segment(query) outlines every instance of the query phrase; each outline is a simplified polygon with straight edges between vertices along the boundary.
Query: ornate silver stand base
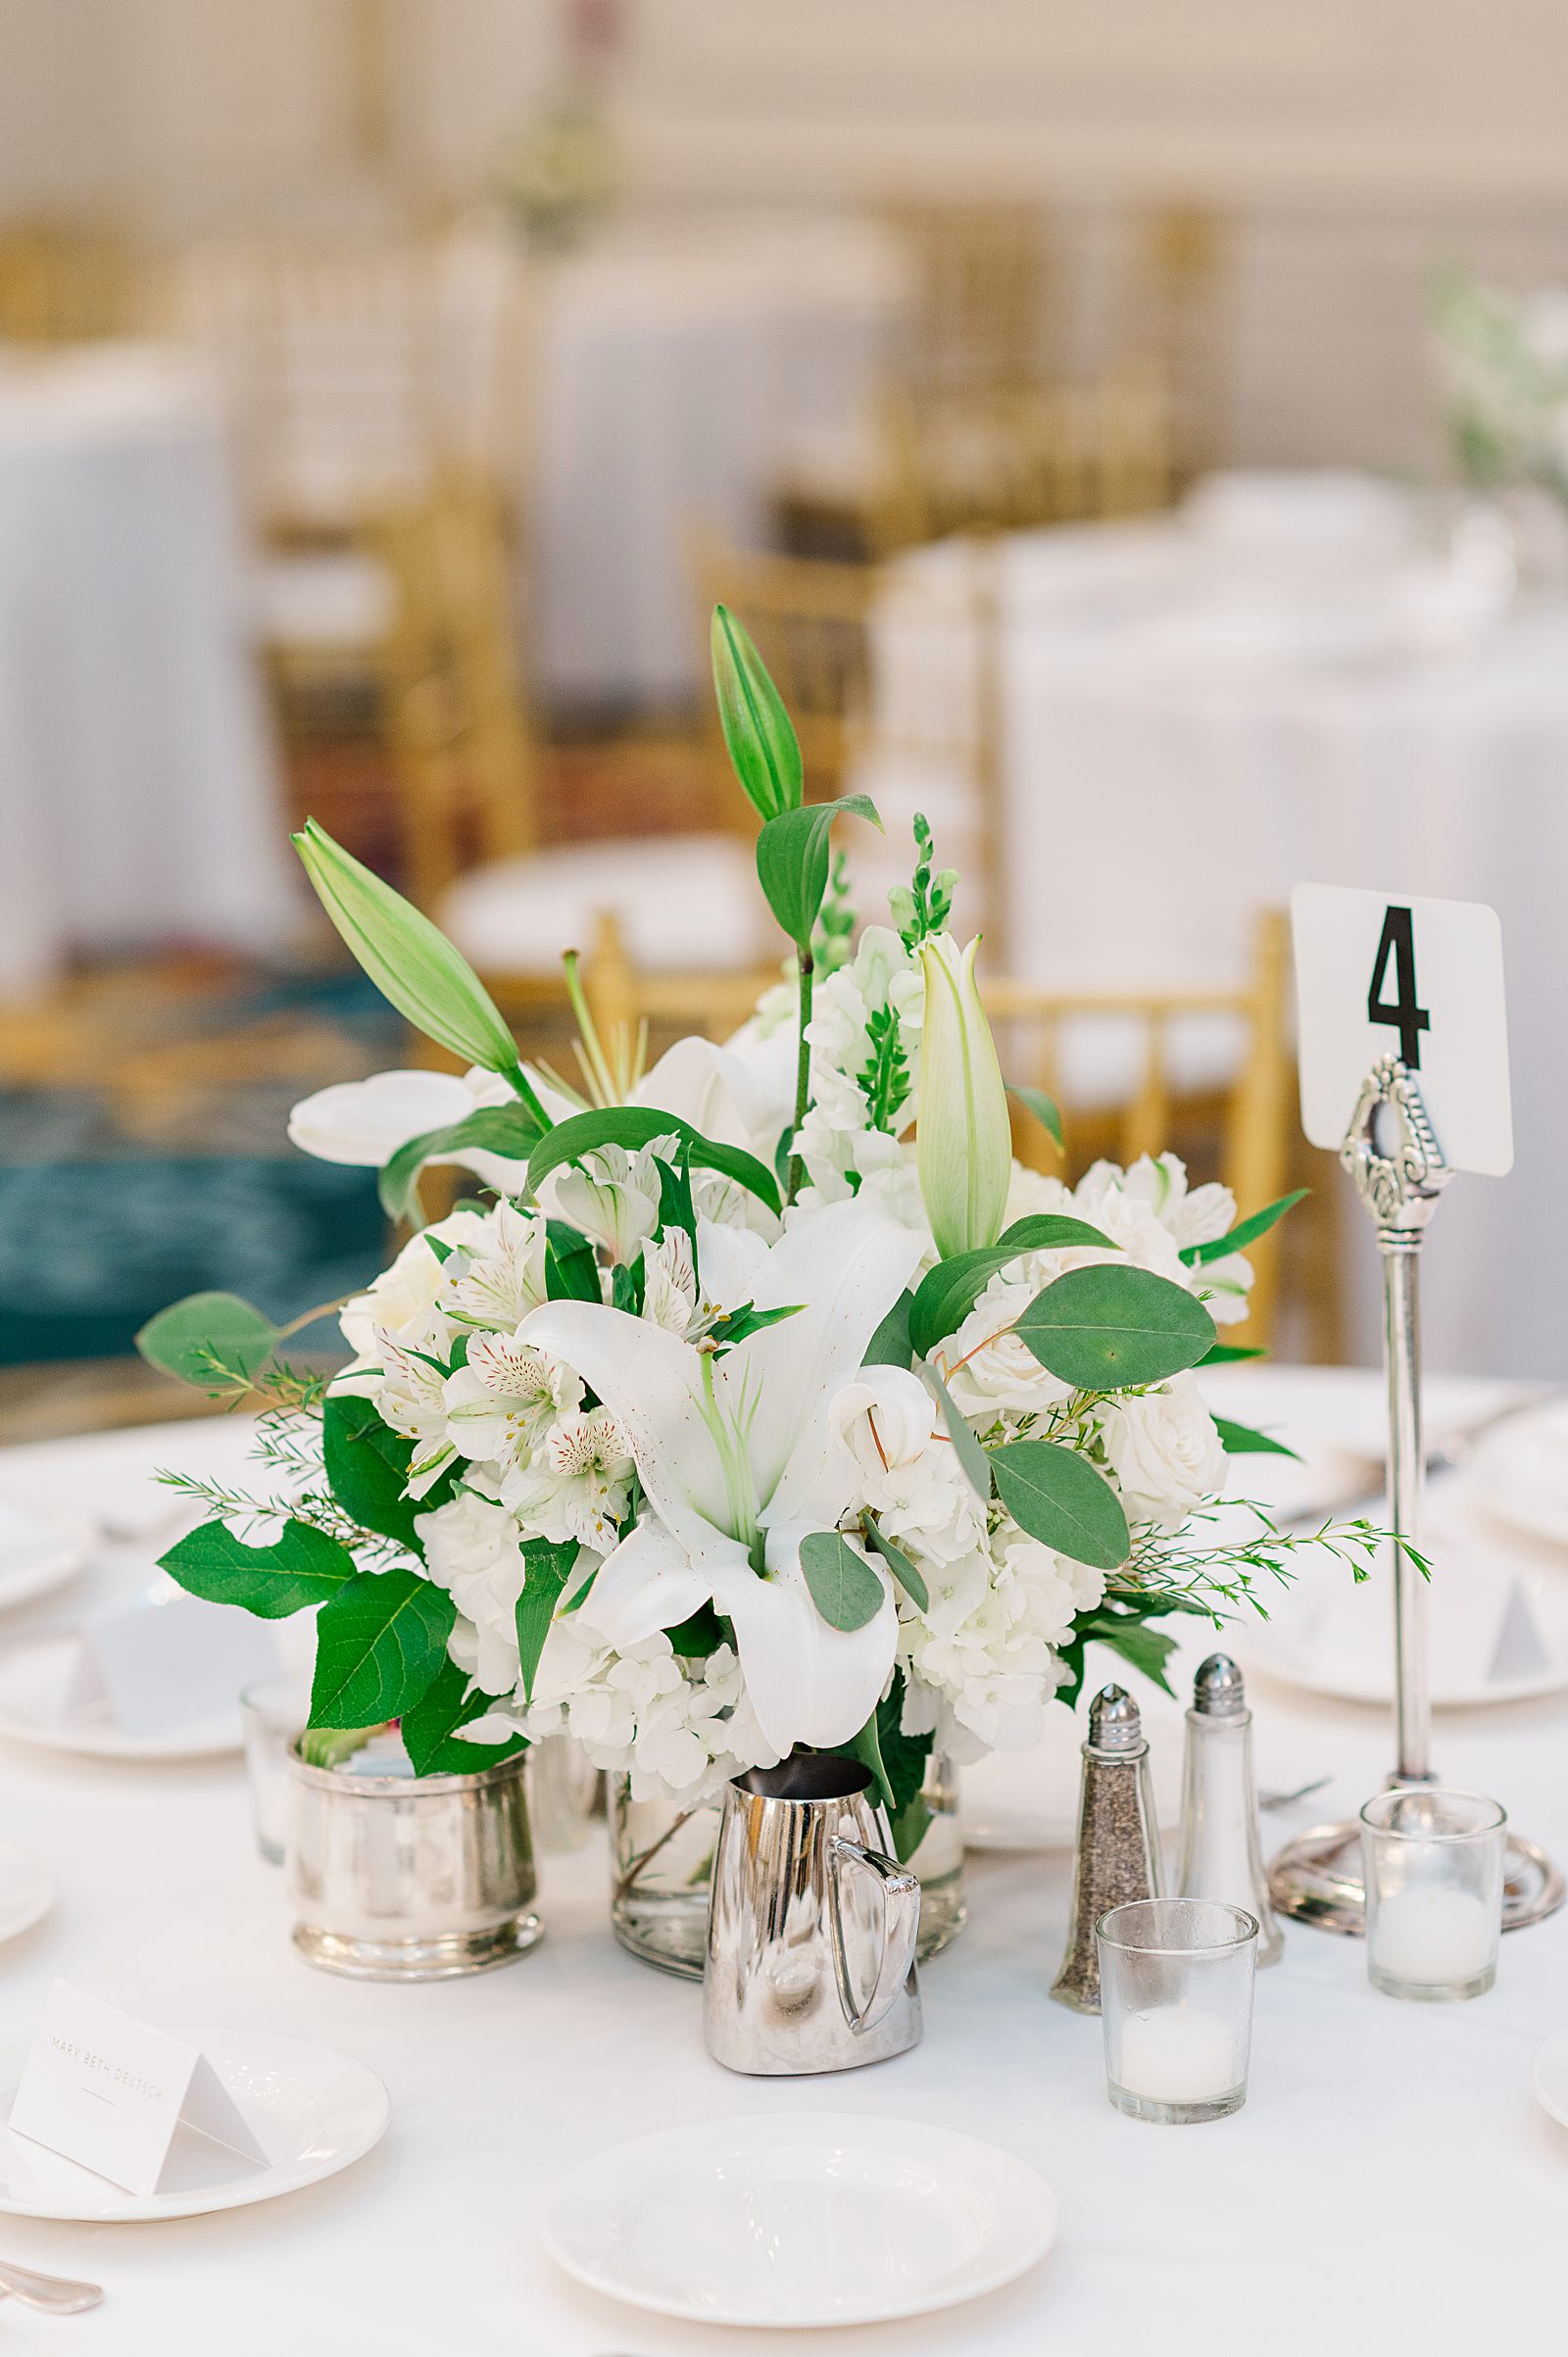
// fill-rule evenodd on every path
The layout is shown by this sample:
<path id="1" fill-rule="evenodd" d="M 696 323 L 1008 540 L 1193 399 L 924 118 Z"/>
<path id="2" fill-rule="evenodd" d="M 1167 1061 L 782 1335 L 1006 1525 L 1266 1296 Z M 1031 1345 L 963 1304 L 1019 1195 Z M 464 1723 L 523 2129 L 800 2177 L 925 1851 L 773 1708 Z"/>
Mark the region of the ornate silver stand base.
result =
<path id="1" fill-rule="evenodd" d="M 1268 1879 L 1271 1902 L 1282 1913 L 1319 1929 L 1348 1937 L 1364 1937 L 1364 1903 L 1358 1821 L 1351 1821 L 1312 1827 L 1284 1846 L 1270 1864 Z M 1511 1834 L 1508 1839 L 1502 1927 L 1505 1932 L 1538 1923 L 1560 1909 L 1568 1892 L 1563 1877 L 1538 1845 Z"/>
<path id="2" fill-rule="evenodd" d="M 470 1976 L 510 1964 L 528 1951 L 542 1936 L 543 1926 L 537 1914 L 528 1913 L 509 1922 L 480 1931 L 416 1940 L 375 1941 L 329 1932 L 303 1923 L 293 1928 L 294 1944 L 312 1966 L 345 1977 L 381 1982 L 421 1982 Z"/>

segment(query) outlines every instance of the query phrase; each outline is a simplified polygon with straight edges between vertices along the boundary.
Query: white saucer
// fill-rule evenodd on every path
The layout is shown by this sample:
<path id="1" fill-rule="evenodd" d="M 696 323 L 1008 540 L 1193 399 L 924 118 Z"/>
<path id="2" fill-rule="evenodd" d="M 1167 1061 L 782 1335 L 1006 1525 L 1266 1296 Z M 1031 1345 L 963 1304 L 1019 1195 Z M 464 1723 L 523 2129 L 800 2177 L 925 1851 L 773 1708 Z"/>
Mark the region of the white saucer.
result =
<path id="1" fill-rule="evenodd" d="M 59 1590 L 76 1575 L 84 1560 L 83 1547 L 46 1523 L 0 1500 L 0 1610 L 7 1610 Z"/>
<path id="2" fill-rule="evenodd" d="M 0 2212 L 28 2217 L 102 2222 L 177 2218 L 247 2206 L 302 2187 L 337 2173 L 374 2146 L 386 2128 L 390 2106 L 385 2087 L 365 2065 L 323 2047 L 283 2037 L 181 2026 L 172 2035 L 201 2049 L 243 2113 L 269 2159 L 268 2167 L 251 2167 L 210 2145 L 211 2182 L 146 2196 L 128 2193 L 103 2178 L 0 2126 Z M 7 2116 L 28 2049 L 24 2044 L 0 2054 L 0 2112 Z"/>
<path id="3" fill-rule="evenodd" d="M 1544 2109 L 1561 2124 L 1568 2126 L 1568 2027 L 1552 2035 L 1536 2050 L 1532 2066 L 1532 2083 L 1535 2094 Z"/>
<path id="4" fill-rule="evenodd" d="M 59 1699 L 77 1657 L 78 1640 L 69 1635 L 7 1648 L 0 1655 L 0 1736 L 54 1750 L 122 1761 L 173 1762 L 237 1752 L 242 1748 L 242 1731 L 237 1701 L 221 1712 L 155 1735 L 132 1736 L 119 1728 L 106 1704 L 62 1711 Z"/>
<path id="5" fill-rule="evenodd" d="M 54 1872 L 44 1859 L 19 1843 L 0 1840 L 0 1943 L 21 1936 L 45 1918 L 53 1906 L 57 1888 Z"/>
<path id="6" fill-rule="evenodd" d="M 555 2262 L 588 2287 L 652 2312 L 711 2324 L 781 2328 L 840 2327 L 903 2318 L 945 2308 L 992 2291 L 1037 2263 L 1054 2241 L 1058 2215 L 1053 2190 L 1030 2166 L 988 2142 L 906 2121 L 823 2114 L 717 2120 L 670 2129 L 614 2147 L 581 2164 L 556 2187 L 545 2212 L 541 2236 Z"/>

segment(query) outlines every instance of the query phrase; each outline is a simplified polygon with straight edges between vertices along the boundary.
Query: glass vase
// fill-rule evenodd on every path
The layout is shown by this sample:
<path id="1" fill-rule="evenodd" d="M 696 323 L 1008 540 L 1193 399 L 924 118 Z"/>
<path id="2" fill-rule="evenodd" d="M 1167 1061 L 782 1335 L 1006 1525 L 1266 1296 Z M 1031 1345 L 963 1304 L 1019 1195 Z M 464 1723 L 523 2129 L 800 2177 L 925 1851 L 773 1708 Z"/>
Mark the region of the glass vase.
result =
<path id="1" fill-rule="evenodd" d="M 612 1871 L 612 1927 L 616 1940 L 627 1950 L 659 1968 L 691 1979 L 701 1979 L 704 1967 L 710 1879 L 721 1815 L 718 1797 L 689 1808 L 668 1797 L 633 1800 L 628 1776 L 621 1774 L 607 1779 Z M 931 1821 L 908 1862 L 923 1885 L 917 1956 L 923 1962 L 949 1944 L 966 1919 L 956 1771 L 943 1755 L 933 1755 L 919 1799 Z"/>

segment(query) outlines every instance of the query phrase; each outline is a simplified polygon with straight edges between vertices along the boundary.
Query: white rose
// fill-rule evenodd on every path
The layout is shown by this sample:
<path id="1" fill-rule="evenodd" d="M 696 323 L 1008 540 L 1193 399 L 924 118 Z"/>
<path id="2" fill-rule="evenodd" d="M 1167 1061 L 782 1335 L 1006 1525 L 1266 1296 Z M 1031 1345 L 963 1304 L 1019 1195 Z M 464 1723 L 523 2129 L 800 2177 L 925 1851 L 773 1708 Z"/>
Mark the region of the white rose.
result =
<path id="1" fill-rule="evenodd" d="M 985 1508 L 959 1467 L 951 1441 L 936 1429 L 934 1401 L 912 1371 L 872 1366 L 837 1393 L 828 1411 L 831 1427 L 857 1461 L 861 1496 L 878 1515 L 889 1537 L 929 1560 L 945 1563 L 969 1552 L 984 1540 Z"/>
<path id="2" fill-rule="evenodd" d="M 1018 1317 L 1042 1289 L 1042 1282 L 1004 1273 L 992 1279 L 957 1332 L 940 1346 L 952 1398 L 966 1414 L 978 1417 L 1007 1409 L 1023 1412 L 1044 1409 L 1070 1397 L 1070 1387 L 1049 1372 L 1012 1329 Z"/>
<path id="3" fill-rule="evenodd" d="M 430 1579 L 451 1595 L 463 1621 L 454 1633 L 453 1656 L 474 1676 L 486 1694 L 510 1694 L 520 1676 L 515 1631 L 515 1606 L 523 1591 L 525 1567 L 515 1521 L 506 1508 L 465 1490 L 449 1503 L 415 1520 Z"/>
<path id="4" fill-rule="evenodd" d="M 1157 1391 L 1116 1399 L 1101 1411 L 1101 1424 L 1108 1459 L 1130 1519 L 1176 1526 L 1205 1498 L 1222 1491 L 1226 1476 L 1225 1451 L 1195 1376 L 1186 1373 L 1175 1376 Z"/>

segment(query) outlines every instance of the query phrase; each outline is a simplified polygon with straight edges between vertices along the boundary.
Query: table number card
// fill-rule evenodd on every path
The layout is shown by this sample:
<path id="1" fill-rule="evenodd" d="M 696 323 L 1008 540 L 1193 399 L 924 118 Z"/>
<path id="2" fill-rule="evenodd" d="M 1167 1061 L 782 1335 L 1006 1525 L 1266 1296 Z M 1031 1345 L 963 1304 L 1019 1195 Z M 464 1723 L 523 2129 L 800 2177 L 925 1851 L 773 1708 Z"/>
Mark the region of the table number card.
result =
<path id="1" fill-rule="evenodd" d="M 1338 1152 L 1354 1111 L 1363 1082 L 1379 1058 L 1394 1054 L 1416 1075 L 1429 1120 L 1449 1168 L 1501 1177 L 1513 1164 L 1506 1019 L 1500 929 L 1494 911 L 1482 905 L 1304 884 L 1291 895 L 1298 987 L 1301 1115 L 1304 1132 L 1313 1145 Z"/>
<path id="2" fill-rule="evenodd" d="M 195 2048 L 57 1979 L 33 2038 L 11 2109 L 9 2128 L 140 2196 L 158 2191 L 177 2131 L 181 2129 L 261 2167 L 267 2156 L 206 2058 Z"/>

